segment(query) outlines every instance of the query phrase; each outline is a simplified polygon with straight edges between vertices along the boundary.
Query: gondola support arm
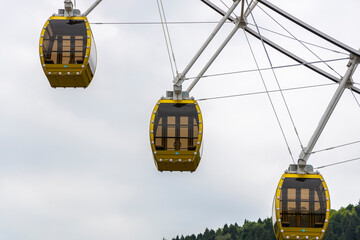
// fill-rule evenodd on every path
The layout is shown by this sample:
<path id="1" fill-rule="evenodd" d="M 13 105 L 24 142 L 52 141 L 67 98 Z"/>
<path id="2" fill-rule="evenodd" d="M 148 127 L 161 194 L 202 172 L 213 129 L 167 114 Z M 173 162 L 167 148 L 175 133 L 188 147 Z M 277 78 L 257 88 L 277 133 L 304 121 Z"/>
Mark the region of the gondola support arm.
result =
<path id="1" fill-rule="evenodd" d="M 66 17 L 70 17 L 74 16 L 73 5 L 72 0 L 65 0 L 64 3 L 64 10 L 65 8 L 64 15 Z"/>
<path id="2" fill-rule="evenodd" d="M 89 7 L 89 9 L 84 12 L 83 16 L 87 16 L 99 3 L 103 0 L 98 0 L 94 3 L 93 4 L 93 5 Z"/>
<path id="3" fill-rule="evenodd" d="M 233 5 L 229 8 L 228 12 L 224 14 L 223 18 L 222 18 L 208 38 L 195 55 L 191 60 L 182 73 L 177 75 L 174 80 L 173 82 L 174 86 L 174 93 L 176 94 L 178 89 L 181 88 L 183 81 L 184 83 L 185 77 L 186 75 L 207 47 L 224 24 L 228 19 L 237 6 L 241 1 L 242 0 L 233 0 Z"/>
<path id="4" fill-rule="evenodd" d="M 330 102 L 317 127 L 310 140 L 307 146 L 301 152 L 299 156 L 298 163 L 299 168 L 298 169 L 299 173 L 306 173 L 304 169 L 309 158 L 312 152 L 314 147 L 326 125 L 334 110 L 342 95 L 346 88 L 351 88 L 353 84 L 352 77 L 360 61 L 360 57 L 356 56 L 355 54 L 351 54 L 350 59 L 348 65 L 347 64 L 348 69 L 344 77 L 340 80 L 339 85 Z"/>

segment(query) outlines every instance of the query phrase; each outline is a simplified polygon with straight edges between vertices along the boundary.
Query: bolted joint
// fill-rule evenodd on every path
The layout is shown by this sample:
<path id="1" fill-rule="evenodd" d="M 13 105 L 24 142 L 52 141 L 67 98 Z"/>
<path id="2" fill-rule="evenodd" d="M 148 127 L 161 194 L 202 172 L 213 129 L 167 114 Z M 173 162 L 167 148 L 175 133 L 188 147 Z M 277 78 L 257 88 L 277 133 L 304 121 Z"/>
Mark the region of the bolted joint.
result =
<path id="1" fill-rule="evenodd" d="M 303 173 L 305 172 L 306 162 L 304 159 L 298 159 L 298 173 Z"/>
<path id="2" fill-rule="evenodd" d="M 350 54 L 350 58 L 348 63 L 347 66 L 348 67 L 352 66 L 354 64 L 359 64 L 359 60 L 360 61 L 359 57 L 353 54 Z"/>
<path id="3" fill-rule="evenodd" d="M 65 16 L 71 16 L 69 17 L 73 16 L 73 4 L 71 0 L 66 0 L 64 1 L 65 9 Z"/>
<path id="4" fill-rule="evenodd" d="M 65 6 L 65 10 L 69 12 L 73 10 L 73 4 L 71 0 L 65 0 L 64 2 Z"/>
<path id="5" fill-rule="evenodd" d="M 346 84 L 346 88 L 350 89 L 354 86 L 354 82 L 352 77 L 350 78 L 349 79 Z"/>
<path id="6" fill-rule="evenodd" d="M 174 92 L 173 99 L 176 100 L 182 100 L 182 86 L 175 85 L 173 86 Z"/>
<path id="7" fill-rule="evenodd" d="M 180 78 L 178 74 L 174 79 L 173 82 L 174 84 L 179 85 L 177 84 L 180 80 Z"/>
<path id="8" fill-rule="evenodd" d="M 176 74 L 178 75 L 174 78 L 173 83 L 175 85 L 181 87 L 181 86 L 185 79 L 183 78 L 185 78 L 184 74 Z"/>
<path id="9" fill-rule="evenodd" d="M 247 27 L 247 22 L 245 18 L 241 18 L 238 24 L 238 28 L 239 27 L 243 29 L 246 27 Z"/>
<path id="10" fill-rule="evenodd" d="M 236 18 L 234 22 L 237 27 L 240 28 L 245 29 L 243 28 L 247 27 L 247 22 L 245 18 L 243 17 L 239 17 L 237 18 Z"/>
<path id="11" fill-rule="evenodd" d="M 347 66 L 349 68 L 353 66 L 354 64 L 355 66 L 353 70 L 352 75 L 355 71 L 355 67 L 356 68 L 360 61 L 360 58 L 353 54 L 350 54 L 350 58 L 348 63 Z M 354 83 L 352 76 L 350 76 L 346 83 L 346 87 L 348 88 L 352 88 Z"/>

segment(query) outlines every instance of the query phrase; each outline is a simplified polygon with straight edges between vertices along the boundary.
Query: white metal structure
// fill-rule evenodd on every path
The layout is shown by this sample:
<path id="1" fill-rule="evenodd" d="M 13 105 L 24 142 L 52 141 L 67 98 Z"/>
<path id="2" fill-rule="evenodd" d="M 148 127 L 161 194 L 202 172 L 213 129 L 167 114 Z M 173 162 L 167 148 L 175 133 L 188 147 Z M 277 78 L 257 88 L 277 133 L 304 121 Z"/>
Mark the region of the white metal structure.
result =
<path id="1" fill-rule="evenodd" d="M 234 28 L 215 53 L 186 90 L 187 95 L 204 75 L 204 74 L 237 31 L 240 28 L 285 55 L 321 75 L 339 84 L 338 88 L 335 93 L 329 105 L 319 123 L 318 126 L 308 144 L 307 147 L 303 148 L 299 156 L 297 172 L 301 174 L 307 173 L 306 168 L 306 164 L 314 147 L 333 111 L 346 88 L 348 88 L 355 92 L 360 94 L 360 89 L 354 86 L 352 81 L 352 77 L 360 61 L 360 51 L 356 50 L 316 29 L 291 15 L 277 7 L 266 0 L 253 0 L 245 11 L 244 6 L 244 0 L 242 1 L 241 16 L 237 18 L 230 16 L 242 0 L 234 0 L 232 5 L 227 12 L 224 11 L 208 0 L 200 0 L 204 3 L 223 16 L 223 17 L 206 41 L 187 66 L 183 72 L 174 78 L 174 91 L 173 98 L 176 100 L 182 100 L 182 83 L 184 82 L 185 76 L 200 56 L 223 25 L 228 20 L 235 24 Z M 256 32 L 247 26 L 247 19 L 251 12 L 260 3 L 296 24 L 308 31 L 344 50 L 350 54 L 350 60 L 347 66 L 348 69 L 345 75 L 340 79 L 321 69 L 307 62 L 299 57 Z"/>
<path id="2" fill-rule="evenodd" d="M 73 6 L 72 0 L 65 0 L 64 3 L 64 9 L 59 9 L 59 15 L 66 17 L 80 16 L 80 10 L 76 9 L 74 9 L 74 4 Z M 96 0 L 96 2 L 91 6 L 90 6 L 88 10 L 86 10 L 82 16 L 86 16 L 103 0 Z"/>
<path id="3" fill-rule="evenodd" d="M 87 16 L 99 3 L 103 0 L 97 0 L 93 5 L 89 7 L 89 9 L 84 12 L 83 16 Z"/>

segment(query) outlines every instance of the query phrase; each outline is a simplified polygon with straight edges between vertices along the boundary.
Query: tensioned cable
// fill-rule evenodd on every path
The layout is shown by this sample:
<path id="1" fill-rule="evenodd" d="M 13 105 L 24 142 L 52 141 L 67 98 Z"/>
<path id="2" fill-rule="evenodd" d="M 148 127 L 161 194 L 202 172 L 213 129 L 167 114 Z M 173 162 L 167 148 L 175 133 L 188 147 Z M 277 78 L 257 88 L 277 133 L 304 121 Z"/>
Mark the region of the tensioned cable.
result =
<path id="1" fill-rule="evenodd" d="M 311 152 L 310 154 L 312 154 L 321 152 L 331 150 L 338 148 L 347 146 L 360 143 L 360 141 L 356 141 L 354 142 L 353 142 L 345 144 L 339 145 L 337 146 L 324 149 Z"/>
<path id="2" fill-rule="evenodd" d="M 274 113 L 281 131 L 289 152 L 292 160 L 295 165 L 295 161 L 290 148 L 282 126 L 275 108 L 269 92 L 267 87 L 263 76 L 260 70 L 258 71 L 263 83 L 265 89 L 270 102 Z M 244 29 L 245 36 L 250 49 L 254 60 L 256 65 L 258 69 L 260 69 L 257 61 L 253 50 L 251 46 L 250 42 L 246 33 Z"/>
<path id="3" fill-rule="evenodd" d="M 225 7 L 229 10 L 231 8 L 222 0 L 220 0 Z M 237 19 L 238 17 L 233 11 L 232 13 Z"/>
<path id="4" fill-rule="evenodd" d="M 360 109 L 360 104 L 353 91 L 351 91 L 351 93 L 353 96 L 356 102 Z"/>
<path id="5" fill-rule="evenodd" d="M 251 16 L 253 21 L 256 26 L 257 31 L 260 37 L 262 45 L 267 57 L 269 63 L 274 77 L 275 79 L 284 103 L 287 110 L 287 112 L 291 121 L 293 128 L 299 142 L 301 149 L 304 149 L 303 145 L 297 130 L 296 126 L 289 108 L 284 95 L 282 91 L 280 90 L 282 89 L 279 82 L 278 78 L 273 67 L 272 60 L 271 62 L 270 56 L 264 43 L 262 35 L 259 28 L 258 27 L 255 19 L 252 12 L 251 11 Z"/>
<path id="6" fill-rule="evenodd" d="M 332 149 L 343 147 L 360 143 L 360 141 L 356 141 L 354 142 L 348 143 L 333 147 L 320 150 L 314 151 L 311 154 L 325 151 L 330 150 L 334 150 Z M 315 168 L 318 169 L 324 168 L 330 166 L 337 165 L 349 162 L 360 160 L 360 158 L 354 158 L 356 159 L 352 159 L 340 162 L 327 165 Z M 355 95 L 352 90 L 351 92 L 355 100 L 359 107 L 360 107 L 360 104 Z"/>
<path id="7" fill-rule="evenodd" d="M 294 38 L 303 46 L 316 57 L 320 60 L 323 60 L 315 53 L 302 42 L 300 41 L 289 31 L 276 20 L 262 8 L 259 6 L 260 9 L 267 15 L 276 23 L 282 28 L 289 34 Z M 335 69 L 334 70 L 331 66 L 324 62 L 325 65 L 333 71 L 340 77 L 342 77 L 341 73 L 340 75 Z"/>
<path id="8" fill-rule="evenodd" d="M 279 90 L 268 90 L 270 91 L 266 91 L 247 93 L 231 95 L 228 95 L 215 97 L 211 97 L 207 98 L 197 99 L 197 101 L 204 101 L 213 100 L 230 98 L 247 96 L 264 94 L 269 93 L 275 93 L 281 91 Z M 298 87 L 292 88 L 282 89 L 282 91 L 289 91 L 305 89 L 323 87 L 337 85 L 337 83 L 327 83 L 329 84 L 325 84 L 309 86 Z"/>
<path id="9" fill-rule="evenodd" d="M 360 158 L 353 158 L 355 159 L 351 159 L 335 163 L 322 166 L 318 167 L 314 168 L 316 169 L 318 169 L 325 168 L 331 166 L 338 165 L 354 161 L 356 161 L 360 160 Z"/>
<path id="10" fill-rule="evenodd" d="M 285 65 L 266 68 L 261 68 L 260 71 L 270 70 L 273 69 L 277 69 L 293 67 L 302 66 L 311 64 L 322 63 L 322 61 L 315 61 L 313 62 L 308 62 L 292 64 Z M 214 74 L 204 75 L 202 78 L 216 77 L 221 76 L 246 73 L 256 72 L 260 70 L 258 69 L 253 69 L 251 70 L 246 70 L 229 72 Z M 350 58 L 348 57 L 346 58 L 342 58 L 326 60 L 326 62 L 339 61 L 343 60 L 347 60 Z M 188 77 L 183 80 L 192 80 L 196 78 L 197 77 Z"/>
<path id="11" fill-rule="evenodd" d="M 94 22 L 89 24 L 102 25 L 157 25 L 164 24 L 161 22 L 152 22 L 148 21 L 150 22 Z M 172 22 L 167 22 L 168 26 L 170 24 L 218 24 L 218 21 L 170 21 Z M 230 22 L 225 22 L 228 23 L 232 23 Z"/>
<path id="12" fill-rule="evenodd" d="M 259 26 L 259 28 L 265 31 L 267 31 L 280 36 L 285 37 L 289 39 L 296 40 L 315 47 L 334 52 L 339 54 L 348 55 L 348 53 L 341 52 L 333 49 L 328 48 L 318 45 L 305 41 L 298 39 L 293 38 L 290 36 L 285 35 L 269 29 Z M 143 21 L 145 22 L 93 22 L 89 24 L 94 25 L 159 25 L 163 23 L 161 22 L 155 22 L 151 21 L 147 22 Z M 191 24 L 218 24 L 218 21 L 171 21 L 167 21 L 167 25 L 172 25 Z M 254 24 L 248 23 L 248 25 L 255 26 Z M 231 24 L 229 23 L 233 24 L 232 22 L 228 21 L 226 23 Z"/>
<path id="13" fill-rule="evenodd" d="M 272 33 L 289 39 L 296 40 L 305 44 L 306 44 L 319 48 L 330 51 L 336 53 L 346 55 L 350 55 L 347 53 L 325 47 L 315 44 L 309 42 L 294 38 L 278 32 L 262 27 L 259 26 L 259 29 L 261 29 L 265 31 L 271 32 Z M 255 26 L 254 24 L 248 23 L 248 25 Z"/>
<path id="14" fill-rule="evenodd" d="M 157 0 L 157 2 L 160 18 L 162 27 L 165 40 L 167 50 L 170 63 L 173 77 L 174 79 L 175 77 L 174 67 L 172 62 L 171 55 L 169 47 L 168 40 L 165 29 L 164 24 L 163 16 L 161 10 L 160 3 L 159 5 L 159 0 Z"/>
<path id="15" fill-rule="evenodd" d="M 171 52 L 173 59 L 176 72 L 177 75 L 178 73 L 178 72 L 175 56 L 173 49 L 172 43 L 169 31 L 166 17 L 163 5 L 162 0 L 160 0 L 161 7 L 163 14 L 164 19 L 165 21 L 165 25 L 169 41 Z"/>

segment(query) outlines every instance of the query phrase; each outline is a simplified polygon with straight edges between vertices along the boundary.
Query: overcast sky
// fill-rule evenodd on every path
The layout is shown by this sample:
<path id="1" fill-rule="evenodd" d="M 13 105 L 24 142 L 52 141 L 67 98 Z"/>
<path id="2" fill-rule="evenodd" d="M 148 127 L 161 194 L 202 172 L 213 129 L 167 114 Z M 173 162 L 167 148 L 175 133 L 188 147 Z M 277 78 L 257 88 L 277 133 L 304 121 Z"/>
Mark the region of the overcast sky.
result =
<path id="1" fill-rule="evenodd" d="M 40 32 L 47 18 L 64 6 L 62 1 L 16 1 L 11 3 L 0 0 L 2 8 L 0 50 L 1 57 L 0 106 L 0 240 L 67 240 L 170 239 L 177 235 L 198 234 L 208 228 L 216 229 L 224 225 L 270 217 L 274 192 L 281 175 L 292 161 L 267 94 L 261 94 L 241 97 L 199 101 L 204 121 L 204 153 L 198 169 L 193 173 L 159 173 L 153 162 L 149 140 L 149 123 L 152 110 L 157 100 L 172 88 L 172 75 L 161 25 L 91 25 L 96 42 L 98 57 L 97 72 L 88 89 L 51 89 L 41 67 L 38 52 Z M 359 49 L 358 14 L 360 4 L 359 0 L 332 0 L 304 1 L 272 0 L 274 4 L 351 47 Z M 299 39 L 335 50 L 331 51 L 307 45 L 317 56 L 297 42 L 262 29 L 262 34 L 309 61 L 347 58 L 349 54 L 290 23 L 263 6 L 259 5 L 282 25 L 280 26 L 259 8 L 254 9 L 254 19 L 259 26 L 290 36 L 281 26 Z M 302 144 L 306 146 L 337 85 L 283 92 Z M 360 107 L 350 91 L 346 90 L 314 150 L 319 150 L 360 140 Z M 129 22 L 158 22 L 159 16 L 156 1 L 125 1 L 105 0 L 88 16 L 90 23 Z M 197 99 L 265 91 L 258 72 L 203 78 L 190 94 Z M 357 204 L 360 199 L 359 176 L 360 161 L 321 169 L 330 190 L 332 208 L 337 209 L 350 203 Z M 170 24 L 169 28 L 178 70 L 181 72 L 214 28 L 214 24 Z M 205 75 L 257 69 L 243 30 L 240 29 Z M 163 1 L 168 21 L 219 21 L 222 17 L 198 0 Z M 280 85 L 284 89 L 333 83 L 303 67 L 291 67 L 274 70 Z M 295 161 L 299 155 L 301 148 L 280 94 L 272 92 L 271 97 Z M 315 167 L 360 157 L 359 143 L 349 146 L 311 155 L 309 162 Z M 194 77 L 233 28 L 233 24 L 227 23 L 186 77 Z M 260 41 L 247 35 L 260 68 L 268 68 L 270 64 Z M 345 75 L 347 60 L 329 63 L 334 71 L 323 64 L 316 65 L 337 77 Z M 296 63 L 267 46 L 272 66 L 282 66 Z M 278 90 L 272 71 L 261 71 L 268 90 Z M 77 0 L 77 7 L 84 11 L 92 4 L 91 0 Z M 355 83 L 360 84 L 359 68 L 353 79 Z M 224 4 L 217 0 L 216 4 L 225 10 Z M 255 30 L 251 16 L 248 25 Z M 184 90 L 191 82 L 185 81 Z M 229 7 L 233 1 L 225 0 Z M 354 94 L 359 102 L 360 95 Z"/>

